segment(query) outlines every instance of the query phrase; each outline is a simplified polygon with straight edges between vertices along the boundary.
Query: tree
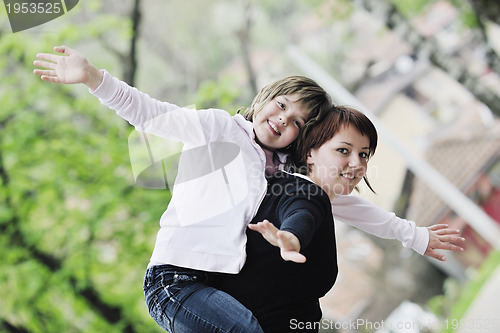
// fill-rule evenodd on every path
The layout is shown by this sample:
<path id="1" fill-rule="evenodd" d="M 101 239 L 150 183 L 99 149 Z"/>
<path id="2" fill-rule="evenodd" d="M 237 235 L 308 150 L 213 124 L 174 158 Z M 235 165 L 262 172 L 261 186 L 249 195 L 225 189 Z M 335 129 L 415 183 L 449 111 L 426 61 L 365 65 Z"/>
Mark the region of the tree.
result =
<path id="1" fill-rule="evenodd" d="M 169 196 L 168 191 L 156 192 L 136 188 L 130 178 L 126 138 L 130 130 L 128 125 L 106 110 L 88 94 L 82 95 L 72 87 L 64 87 L 43 83 L 31 74 L 34 53 L 62 42 L 84 42 L 78 30 L 83 27 L 70 24 L 56 34 L 48 37 L 25 34 L 12 34 L 2 30 L 0 38 L 2 88 L 0 94 L 0 251 L 3 255 L 0 265 L 0 327 L 7 332 L 149 332 L 160 331 L 145 310 L 141 288 L 143 272 L 148 261 L 157 227 L 158 218 Z M 92 31 L 99 35 L 105 32 L 88 29 L 86 38 L 93 38 Z"/>
<path id="2" fill-rule="evenodd" d="M 132 178 L 127 141 L 132 127 L 104 107 L 82 87 L 60 86 L 40 81 L 31 73 L 35 52 L 48 51 L 55 45 L 68 45 L 89 55 L 90 60 L 133 84 L 141 85 L 142 68 L 151 63 L 155 52 L 144 52 L 144 60 L 139 55 L 139 45 L 144 42 L 148 50 L 153 49 L 160 39 L 149 42 L 148 37 L 138 33 L 144 13 L 159 9 L 142 6 L 140 0 L 135 0 L 124 7 L 124 2 L 80 2 L 71 19 L 58 18 L 60 24 L 48 34 L 36 30 L 29 34 L 12 34 L 0 26 L 0 74 L 2 78 L 0 93 L 0 240 L 0 251 L 3 255 L 0 265 L 0 330 L 10 332 L 156 332 L 162 331 L 148 315 L 141 288 L 144 272 L 152 251 L 160 217 L 170 199 L 170 191 L 144 189 L 137 186 Z M 189 30 L 190 48 L 173 50 L 171 54 L 159 52 L 159 58 L 169 62 L 174 58 L 182 62 L 207 56 L 206 62 L 197 65 L 208 70 L 201 74 L 197 72 L 192 91 L 182 91 L 186 87 L 176 75 L 187 67 L 180 66 L 165 76 L 173 78 L 171 82 L 157 75 L 149 77 L 149 81 L 165 90 L 184 93 L 174 101 L 181 104 L 185 96 L 190 96 L 186 100 L 204 105 L 211 101 L 218 103 L 206 107 L 234 105 L 241 94 L 231 77 L 223 74 L 219 83 L 215 76 L 233 55 L 223 53 L 227 48 L 211 49 L 211 54 L 198 54 L 195 32 Z M 189 23 L 185 25 L 201 31 L 206 26 Z M 177 29 L 178 38 L 182 39 L 187 32 Z M 177 8 L 170 7 L 166 12 L 175 13 Z M 155 60 L 156 72 L 162 66 Z M 174 25 L 183 21 L 180 16 Z M 213 38 L 206 43 L 214 45 Z M 233 32 L 235 45 L 238 40 Z"/>
<path id="3" fill-rule="evenodd" d="M 137 61 L 137 43 L 139 38 L 141 19 L 142 19 L 141 6 L 141 0 L 133 0 L 133 3 L 130 15 L 131 27 L 131 33 L 129 50 L 121 51 L 110 42 L 102 37 L 99 38 L 101 45 L 112 53 L 124 64 L 123 69 L 123 80 L 132 86 L 135 86 L 136 73 L 138 64 Z"/>
<path id="4" fill-rule="evenodd" d="M 247 1 L 245 8 L 245 18 L 243 26 L 238 32 L 237 34 L 240 40 L 243 58 L 249 79 L 249 85 L 251 89 L 253 95 L 257 95 L 258 91 L 255 74 L 252 64 L 251 59 L 250 44 L 250 34 L 252 22 L 252 5 L 251 1 Z"/>

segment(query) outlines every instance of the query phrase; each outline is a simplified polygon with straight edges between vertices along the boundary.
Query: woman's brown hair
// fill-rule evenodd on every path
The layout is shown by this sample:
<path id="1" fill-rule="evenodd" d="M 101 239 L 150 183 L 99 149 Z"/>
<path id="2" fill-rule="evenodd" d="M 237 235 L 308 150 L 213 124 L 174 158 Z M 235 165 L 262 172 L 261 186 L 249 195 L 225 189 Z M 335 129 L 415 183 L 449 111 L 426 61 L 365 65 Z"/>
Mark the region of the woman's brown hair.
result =
<path id="1" fill-rule="evenodd" d="M 306 174 L 310 172 L 307 162 L 307 157 L 311 150 L 319 148 L 328 141 L 344 126 L 354 126 L 363 136 L 367 136 L 369 140 L 369 157 L 373 156 L 376 149 L 378 138 L 376 128 L 366 115 L 359 111 L 349 106 L 331 106 L 330 111 L 324 116 L 308 123 L 304 127 L 302 133 L 296 141 L 292 150 L 291 162 L 291 166 L 294 171 Z M 371 191 L 375 193 L 365 175 L 364 180 Z"/>

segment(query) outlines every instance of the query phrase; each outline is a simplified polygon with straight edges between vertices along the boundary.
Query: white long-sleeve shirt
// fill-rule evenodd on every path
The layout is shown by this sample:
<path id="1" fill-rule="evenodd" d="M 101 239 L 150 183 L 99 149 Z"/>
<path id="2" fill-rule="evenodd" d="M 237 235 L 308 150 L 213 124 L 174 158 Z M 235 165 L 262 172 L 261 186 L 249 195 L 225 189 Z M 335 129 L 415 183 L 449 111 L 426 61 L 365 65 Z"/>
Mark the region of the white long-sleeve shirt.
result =
<path id="1" fill-rule="evenodd" d="M 403 247 L 414 249 L 419 254 L 423 255 L 427 248 L 429 240 L 429 231 L 424 227 L 417 227 L 415 222 L 397 217 L 393 212 L 388 212 L 360 196 L 355 194 L 348 195 L 338 195 L 332 201 L 332 212 L 336 221 L 341 221 L 349 224 L 363 231 L 385 239 L 396 239 L 402 242 Z M 308 176 L 298 175 L 309 180 Z"/>
<path id="2" fill-rule="evenodd" d="M 421 255 L 425 254 L 429 241 L 429 233 L 427 229 L 423 227 L 417 227 L 415 222 L 399 218 L 394 213 L 386 211 L 358 195 L 354 194 L 336 196 L 332 202 L 332 209 L 335 219 L 349 224 L 361 230 L 382 238 L 389 239 L 396 239 L 402 242 L 404 247 L 411 248 Z"/>
<path id="3" fill-rule="evenodd" d="M 100 86 L 92 93 L 100 99 L 101 103 L 109 107 L 140 131 L 184 143 L 183 151 L 179 160 L 178 173 L 172 192 L 172 197 L 160 220 L 160 228 L 149 265 L 170 264 L 199 270 L 230 273 L 238 273 L 246 260 L 246 227 L 255 215 L 267 189 L 267 182 L 264 174 L 266 158 L 263 150 L 255 141 L 252 123 L 247 121 L 240 115 L 232 116 L 222 110 L 212 109 L 199 111 L 182 108 L 172 104 L 158 101 L 104 72 L 104 79 Z"/>
<path id="4" fill-rule="evenodd" d="M 160 227 L 150 265 L 169 264 L 206 271 L 238 273 L 245 261 L 246 227 L 255 215 L 265 193 L 267 184 L 265 177 L 266 155 L 256 142 L 252 124 L 239 115 L 231 116 L 226 111 L 214 109 L 197 111 L 181 108 L 173 104 L 158 101 L 104 72 L 104 79 L 100 86 L 92 93 L 138 130 L 161 137 L 183 142 L 184 148 L 179 163 L 179 172 L 172 193 L 172 198 L 160 221 Z M 412 248 L 420 254 L 424 253 L 428 243 L 428 231 L 424 228 L 417 228 L 414 222 L 407 221 L 383 210 L 372 203 L 356 195 L 336 197 L 331 204 L 335 218 L 380 237 L 400 240 L 404 246 Z"/>

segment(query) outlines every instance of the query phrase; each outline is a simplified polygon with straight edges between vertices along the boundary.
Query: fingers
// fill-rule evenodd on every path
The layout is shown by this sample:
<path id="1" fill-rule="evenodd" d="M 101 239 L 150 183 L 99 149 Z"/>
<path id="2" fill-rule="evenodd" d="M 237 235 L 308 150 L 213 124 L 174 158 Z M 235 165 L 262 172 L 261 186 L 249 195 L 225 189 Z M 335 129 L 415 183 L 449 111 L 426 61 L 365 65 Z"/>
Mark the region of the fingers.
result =
<path id="1" fill-rule="evenodd" d="M 51 61 L 49 62 L 40 62 L 38 63 L 43 63 L 43 65 L 35 65 L 40 67 L 53 68 L 47 66 L 52 63 L 57 63 L 57 61 L 63 56 L 49 53 L 38 53 L 36 56 L 37 59 Z M 58 46 L 54 48 L 56 52 L 68 55 L 75 53 L 75 51 L 65 46 Z"/>
<path id="2" fill-rule="evenodd" d="M 38 53 L 36 56 L 38 59 L 51 61 L 52 62 L 57 62 L 57 60 L 61 58 L 61 55 L 57 55 L 48 53 Z M 72 49 L 68 47 L 64 46 L 57 46 L 53 48 L 56 52 L 68 55 L 70 55 L 76 52 Z"/>
<path id="3" fill-rule="evenodd" d="M 428 249 L 424 254 L 430 257 L 434 258 L 440 261 L 446 261 L 446 256 L 432 249 Z"/>
<path id="4" fill-rule="evenodd" d="M 284 260 L 298 263 L 302 263 L 306 262 L 306 257 L 298 252 L 292 251 L 281 250 L 281 255 Z"/>
<path id="5" fill-rule="evenodd" d="M 451 229 L 445 228 L 447 229 L 443 229 L 435 231 L 436 234 L 439 235 L 457 235 L 461 233 L 461 231 L 457 229 Z"/>
<path id="6" fill-rule="evenodd" d="M 45 53 L 38 53 L 36 56 L 37 59 L 50 61 L 51 62 L 55 63 L 63 56 L 53 54 Z"/>
<path id="7" fill-rule="evenodd" d="M 255 224 L 249 224 L 248 227 L 249 228 L 252 230 L 260 232 L 263 232 L 270 229 L 271 224 L 272 225 L 268 220 L 264 220 Z"/>
<path id="8" fill-rule="evenodd" d="M 41 78 L 44 81 L 54 83 L 61 83 L 61 81 L 59 77 L 55 76 L 42 75 Z"/>
<path id="9" fill-rule="evenodd" d="M 44 81 L 54 83 L 61 83 L 60 79 L 56 77 L 47 76 L 43 76 L 40 78 Z"/>
<path id="10" fill-rule="evenodd" d="M 33 63 L 34 66 L 51 69 L 55 69 L 56 67 L 56 63 L 52 62 L 37 60 L 36 59 Z"/>
<path id="11" fill-rule="evenodd" d="M 434 231 L 437 235 L 454 234 L 460 234 L 461 232 L 460 230 L 456 229 L 450 229 L 448 225 L 446 224 L 436 224 L 438 225 L 433 225 L 429 227 L 428 228 L 429 231 Z"/>
<path id="12" fill-rule="evenodd" d="M 255 224 L 249 224 L 248 227 L 249 228 L 252 230 L 258 231 L 259 230 L 261 226 L 259 225 L 263 222 L 259 222 Z"/>
<path id="13" fill-rule="evenodd" d="M 60 81 L 54 70 L 46 70 L 36 69 L 32 71 L 35 75 L 39 75 L 43 81 L 57 83 L 61 82 Z"/>
<path id="14" fill-rule="evenodd" d="M 259 227 L 257 224 L 250 224 L 249 223 L 248 228 L 255 231 L 258 231 Z"/>
<path id="15" fill-rule="evenodd" d="M 456 252 L 460 252 L 464 251 L 464 248 L 453 243 L 458 243 L 466 241 L 464 240 L 466 239 L 459 237 L 445 236 L 440 239 L 437 243 L 432 246 L 433 249 L 437 249 L 448 250 Z"/>
<path id="16" fill-rule="evenodd" d="M 43 81 L 57 83 L 61 80 L 57 77 L 55 69 L 57 65 L 57 61 L 61 57 L 56 55 L 45 53 L 37 53 L 37 59 L 33 63 L 34 67 L 35 66 L 47 69 L 34 69 L 33 72 L 35 75 L 39 75 Z"/>
<path id="17" fill-rule="evenodd" d="M 448 225 L 446 224 L 435 224 L 437 225 L 433 225 L 427 228 L 430 230 L 436 231 L 437 230 L 448 228 Z"/>
<path id="18" fill-rule="evenodd" d="M 447 242 L 458 243 L 466 241 L 465 240 L 465 238 L 459 236 L 453 235 L 441 235 L 437 237 L 440 242 Z"/>
<path id="19" fill-rule="evenodd" d="M 256 224 L 249 224 L 248 227 L 252 230 L 259 232 L 270 244 L 274 246 L 278 246 L 276 233 L 279 229 L 276 228 L 273 224 L 266 220 L 263 221 Z"/>
<path id="20" fill-rule="evenodd" d="M 36 75 L 38 75 L 43 76 L 41 75 L 55 76 L 55 71 L 53 70 L 48 70 L 36 69 L 32 72 Z"/>
<path id="21" fill-rule="evenodd" d="M 459 236 L 462 231 L 455 229 L 451 229 L 445 224 L 439 224 L 428 227 L 430 237 L 428 247 L 425 253 L 428 256 L 436 259 L 440 261 L 446 261 L 446 256 L 435 250 L 447 250 L 456 252 L 460 252 L 464 251 L 464 248 L 458 245 L 466 240 L 464 238 Z"/>
<path id="22" fill-rule="evenodd" d="M 57 46 L 53 48 L 56 52 L 65 54 L 69 55 L 75 52 L 74 50 L 66 46 Z"/>
<path id="23" fill-rule="evenodd" d="M 464 251 L 464 248 L 461 247 L 454 244 L 448 243 L 444 246 L 440 248 L 443 249 L 456 252 L 460 252 Z"/>
<path id="24" fill-rule="evenodd" d="M 441 261 L 446 261 L 446 256 L 436 251 L 437 250 L 447 250 L 457 252 L 461 252 L 465 249 L 453 243 L 465 242 L 465 238 L 455 235 L 459 233 L 459 230 L 449 229 L 443 229 L 441 230 L 432 232 L 433 235 L 425 254 L 426 255 Z M 435 227 L 440 230 L 440 226 L 432 226 Z M 443 235 L 439 235 L 440 232 Z"/>

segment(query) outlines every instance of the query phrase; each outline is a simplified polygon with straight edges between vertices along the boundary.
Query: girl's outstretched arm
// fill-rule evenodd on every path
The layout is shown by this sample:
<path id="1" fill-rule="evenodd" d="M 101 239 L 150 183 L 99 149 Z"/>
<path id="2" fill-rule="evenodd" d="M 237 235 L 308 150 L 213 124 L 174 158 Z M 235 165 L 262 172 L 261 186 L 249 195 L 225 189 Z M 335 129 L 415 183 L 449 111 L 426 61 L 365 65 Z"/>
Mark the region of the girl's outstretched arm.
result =
<path id="1" fill-rule="evenodd" d="M 86 58 L 76 51 L 66 46 L 58 46 L 53 49 L 62 55 L 43 53 L 37 54 L 37 60 L 35 60 L 33 64 L 44 69 L 40 69 L 38 68 L 33 71 L 35 75 L 40 75 L 42 80 L 49 82 L 64 84 L 73 84 L 82 83 L 88 86 L 93 91 L 99 86 L 103 78 L 103 74 L 94 66 L 88 62 Z"/>
<path id="2" fill-rule="evenodd" d="M 169 103 L 159 101 L 118 79 L 112 76 L 104 70 L 100 70 L 87 61 L 85 57 L 75 50 L 64 46 L 60 46 L 53 49 L 60 54 L 38 53 L 34 65 L 40 67 L 33 71 L 35 75 L 40 75 L 42 80 L 62 84 L 71 84 L 82 83 L 88 86 L 91 93 L 104 105 L 112 109 L 121 117 L 126 120 L 139 131 L 155 135 L 160 137 L 191 144 L 197 146 L 205 145 L 209 141 L 213 142 L 226 135 L 225 128 L 234 125 L 230 114 L 222 110 L 198 112 Z"/>

